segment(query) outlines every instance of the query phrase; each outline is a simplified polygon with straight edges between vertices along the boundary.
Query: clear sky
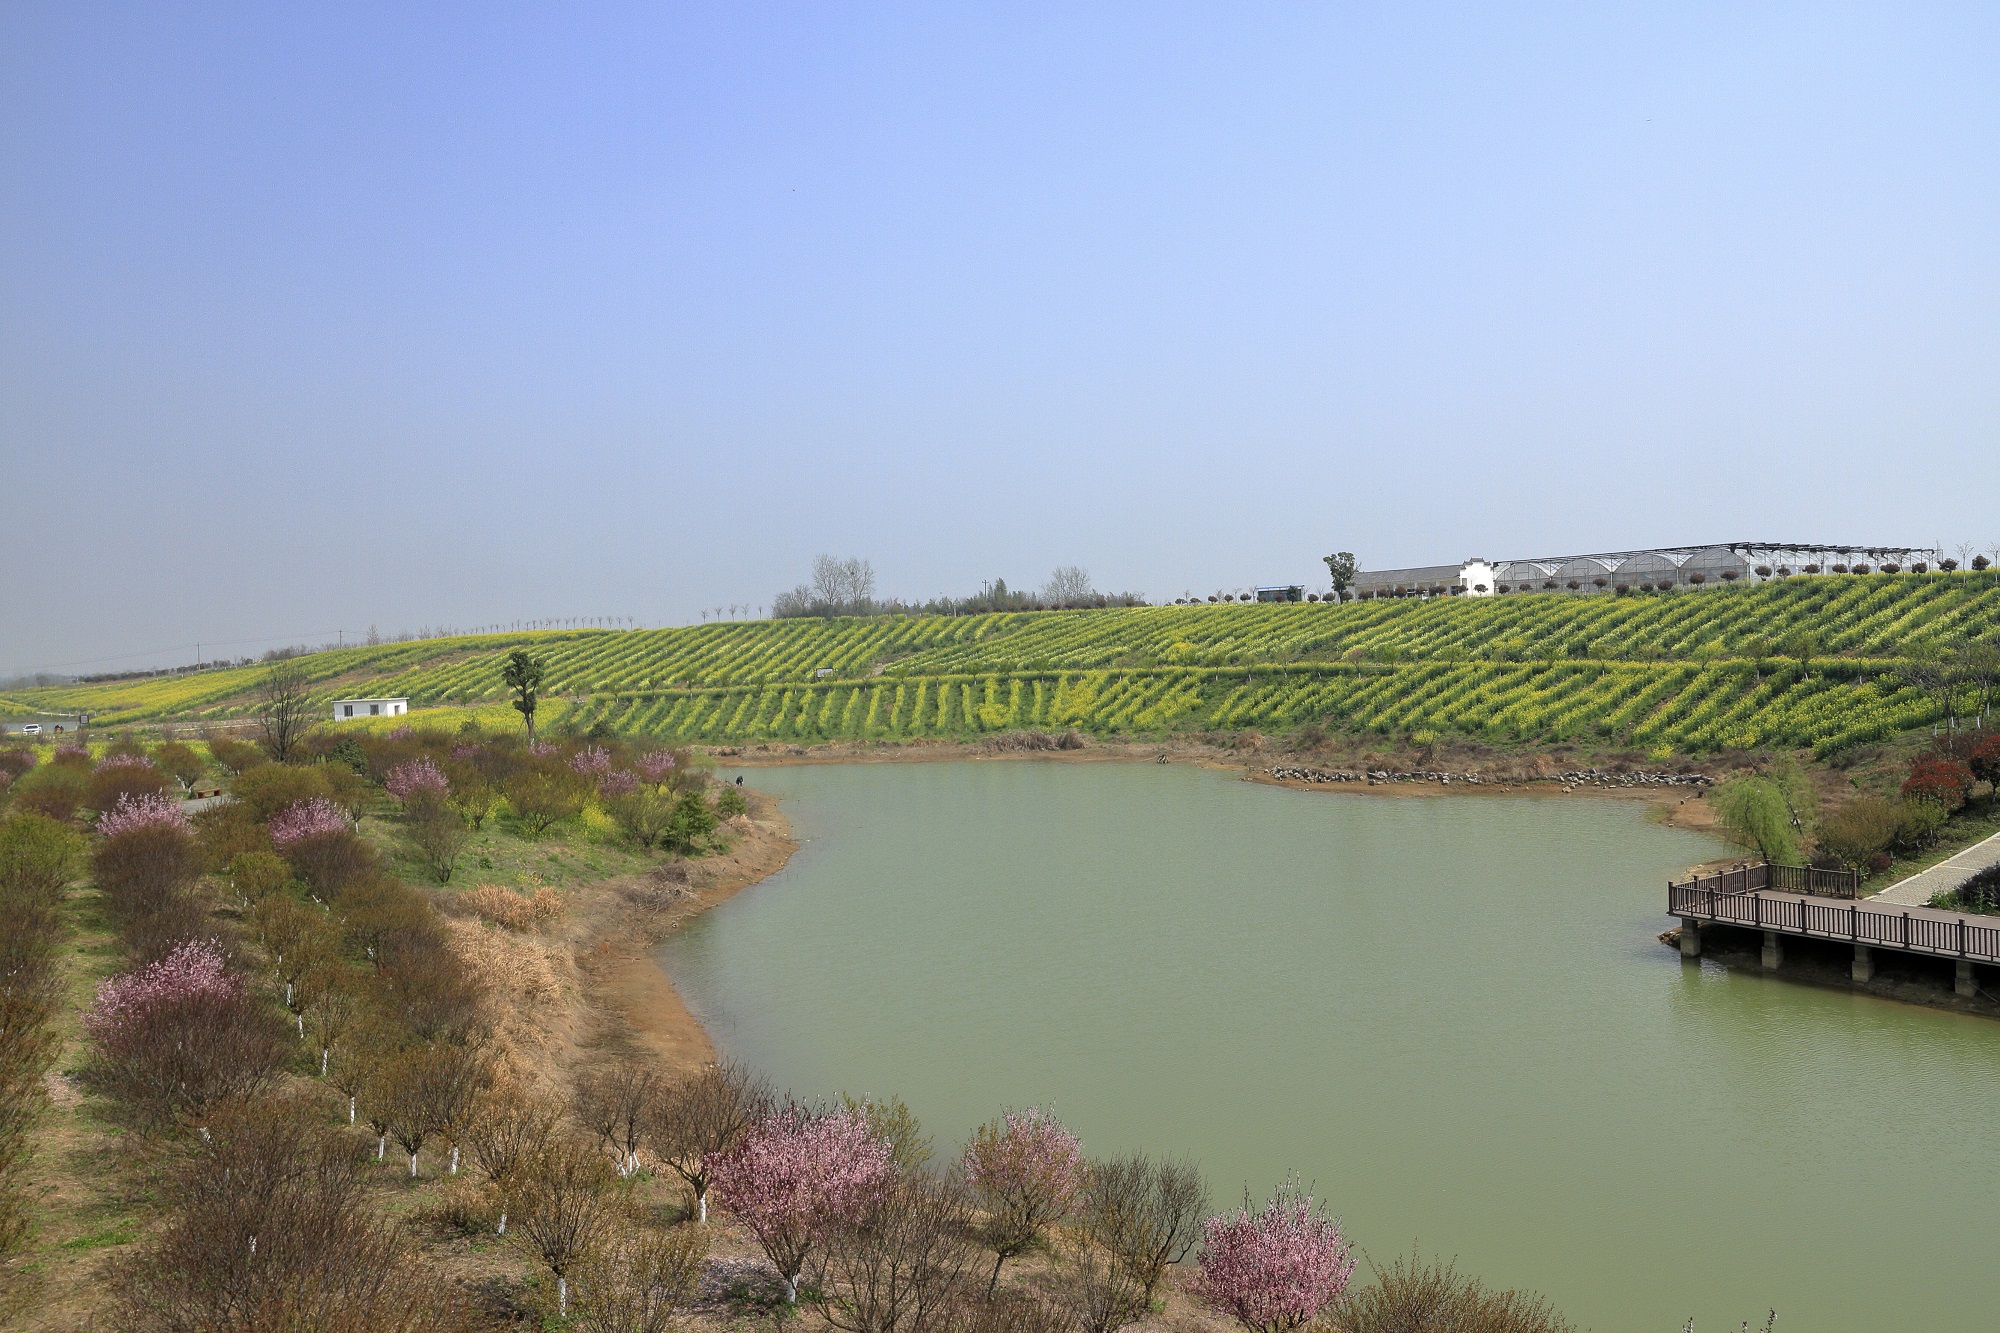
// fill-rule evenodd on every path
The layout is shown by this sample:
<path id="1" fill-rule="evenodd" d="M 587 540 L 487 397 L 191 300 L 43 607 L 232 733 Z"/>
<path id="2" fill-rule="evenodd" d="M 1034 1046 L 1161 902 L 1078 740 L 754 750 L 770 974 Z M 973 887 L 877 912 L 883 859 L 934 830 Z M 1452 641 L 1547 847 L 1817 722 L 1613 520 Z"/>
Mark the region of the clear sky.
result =
<path id="1" fill-rule="evenodd" d="M 765 605 L 822 551 L 872 558 L 883 592 L 913 597 L 1040 581 L 1060 562 L 1155 598 L 1315 576 L 1336 547 L 1372 566 L 1734 539 L 1927 544 L 2000 541 L 2000 6 L 1980 5 L 995 5 L 48 5 L 6 0 L 0 22 L 0 670 L 100 670 L 304 638 L 552 616 L 615 615 L 675 624 L 721 604 Z"/>

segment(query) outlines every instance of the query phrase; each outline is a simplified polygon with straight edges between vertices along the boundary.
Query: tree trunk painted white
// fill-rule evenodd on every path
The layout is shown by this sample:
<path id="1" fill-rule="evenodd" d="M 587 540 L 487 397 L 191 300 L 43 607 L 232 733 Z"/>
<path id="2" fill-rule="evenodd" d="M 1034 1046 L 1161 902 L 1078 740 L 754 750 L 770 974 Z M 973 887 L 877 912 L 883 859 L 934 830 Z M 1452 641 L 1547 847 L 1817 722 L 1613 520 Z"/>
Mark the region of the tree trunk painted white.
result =
<path id="1" fill-rule="evenodd" d="M 386 1133 L 378 1139 L 378 1150 L 377 1159 L 379 1163 L 384 1160 L 386 1151 Z"/>
<path id="2" fill-rule="evenodd" d="M 559 1276 L 558 1281 L 559 1309 L 559 1317 L 566 1317 L 567 1294 L 566 1277 Z"/>
<path id="3" fill-rule="evenodd" d="M 498 1224 L 496 1228 L 496 1234 L 504 1236 L 506 1230 L 507 1220 L 507 1214 L 504 1204 L 499 1215 Z"/>
<path id="4" fill-rule="evenodd" d="M 451 1152 L 449 1174 L 456 1175 L 459 1168 L 460 1151 L 458 1145 L 453 1145 Z"/>
<path id="5" fill-rule="evenodd" d="M 416 1153 L 410 1154 L 410 1175 L 413 1179 L 417 1177 L 418 1173 L 418 1158 Z"/>
<path id="6" fill-rule="evenodd" d="M 785 1299 L 788 1304 L 797 1305 L 797 1285 L 799 1278 L 799 1273 L 795 1273 L 783 1279 L 785 1290 Z"/>
<path id="7" fill-rule="evenodd" d="M 323 1079 L 327 1074 L 330 1049 L 323 1047 L 320 1065 L 320 1075 Z"/>
<path id="8" fill-rule="evenodd" d="M 356 1123 L 356 1098 L 350 1094 L 349 1104 L 350 1127 Z"/>

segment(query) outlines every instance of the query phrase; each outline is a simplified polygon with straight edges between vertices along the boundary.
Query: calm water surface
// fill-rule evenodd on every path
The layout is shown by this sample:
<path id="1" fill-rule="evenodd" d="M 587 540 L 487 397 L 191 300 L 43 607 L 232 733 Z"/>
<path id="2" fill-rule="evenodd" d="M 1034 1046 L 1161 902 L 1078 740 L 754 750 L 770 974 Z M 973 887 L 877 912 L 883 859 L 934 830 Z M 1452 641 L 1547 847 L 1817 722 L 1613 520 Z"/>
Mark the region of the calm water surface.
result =
<path id="1" fill-rule="evenodd" d="M 1783 1331 L 2000 1329 L 2000 1025 L 1683 963 L 1657 943 L 1666 878 L 1719 851 L 1710 839 L 1649 824 L 1639 804 L 1522 797 L 1408 799 L 1280 791 L 1181 766 L 995 762 L 758 769 L 749 780 L 779 795 L 804 847 L 784 872 L 694 922 L 664 949 L 661 961 L 720 1045 L 800 1093 L 899 1092 L 945 1145 L 1004 1105 L 1049 1104 L 1096 1150 L 1186 1150 L 1202 1161 L 1219 1204 L 1299 1170 L 1333 1206 L 1361 1246 L 1385 1258 L 1415 1241 L 1497 1284 L 1536 1287 L 1597 1332 L 1729 1328 L 1775 1304 Z"/>

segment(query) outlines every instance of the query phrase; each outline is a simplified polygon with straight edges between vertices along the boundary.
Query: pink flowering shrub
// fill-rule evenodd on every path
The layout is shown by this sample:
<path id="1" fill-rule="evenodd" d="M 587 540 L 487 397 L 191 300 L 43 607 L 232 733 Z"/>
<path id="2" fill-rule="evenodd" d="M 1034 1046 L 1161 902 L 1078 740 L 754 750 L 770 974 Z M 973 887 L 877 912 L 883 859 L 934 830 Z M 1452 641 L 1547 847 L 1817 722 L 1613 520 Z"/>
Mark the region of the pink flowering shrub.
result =
<path id="1" fill-rule="evenodd" d="M 590 746 L 579 751 L 571 759 L 571 765 L 577 773 L 586 777 L 608 773 L 611 768 L 611 758 L 609 752 L 602 746 Z"/>
<path id="2" fill-rule="evenodd" d="M 1048 1225 L 1069 1214 L 1075 1207 L 1085 1183 L 1086 1175 L 1081 1142 L 1052 1115 L 1038 1108 L 1010 1112 L 978 1129 L 962 1160 L 966 1177 L 987 1208 L 986 1242 L 997 1254 L 990 1287 L 996 1282 L 1005 1259 L 1028 1251 Z"/>
<path id="3" fill-rule="evenodd" d="M 145 756 L 131 754 L 117 754 L 108 756 L 97 764 L 97 772 L 120 769 L 152 770 L 155 766 Z"/>
<path id="4" fill-rule="evenodd" d="M 894 1170 L 889 1141 L 876 1136 L 859 1109 L 814 1113 L 793 1105 L 762 1116 L 730 1147 L 703 1159 L 715 1195 L 751 1230 L 784 1281 L 787 1301 L 796 1303 L 798 1280 L 810 1253 L 832 1225 L 853 1221 L 892 1184 Z"/>
<path id="5" fill-rule="evenodd" d="M 1204 1224 L 1198 1288 L 1203 1298 L 1256 1333 L 1277 1333 L 1309 1323 L 1344 1293 L 1356 1262 L 1339 1226 L 1293 1179 L 1278 1189 L 1260 1214 L 1250 1213 L 1248 1196 L 1236 1214 L 1211 1217 Z"/>
<path id="6" fill-rule="evenodd" d="M 665 782 L 677 766 L 673 754 L 667 751 L 653 751 L 640 755 L 636 760 L 634 766 L 637 772 L 647 783 L 657 786 Z"/>
<path id="7" fill-rule="evenodd" d="M 452 758 L 460 760 L 469 760 L 477 757 L 481 752 L 482 747 L 478 744 L 473 742 L 461 742 L 453 746 L 450 751 Z"/>
<path id="8" fill-rule="evenodd" d="M 161 794 L 153 793 L 136 796 L 121 795 L 111 809 L 100 815 L 95 826 L 97 831 L 108 839 L 144 829 L 164 827 L 192 836 L 192 824 L 182 812 L 179 803 Z"/>
<path id="9" fill-rule="evenodd" d="M 537 758 L 545 758 L 557 754 L 559 746 L 547 741 L 531 741 L 526 748 L 530 755 Z"/>
<path id="10" fill-rule="evenodd" d="M 391 795 L 406 803 L 428 799 L 441 800 L 450 792 L 450 782 L 444 773 L 428 758 L 419 758 L 398 765 L 389 771 L 383 783 Z"/>
<path id="11" fill-rule="evenodd" d="M 636 791 L 640 785 L 638 775 L 628 769 L 618 769 L 606 773 L 599 779 L 598 786 L 600 793 L 610 799 L 629 795 Z"/>
<path id="12" fill-rule="evenodd" d="M 83 1022 L 99 1051 L 88 1078 L 146 1123 L 157 1128 L 201 1119 L 218 1101 L 255 1094 L 282 1069 L 287 1047 L 281 1026 L 252 998 L 216 940 L 186 940 L 145 968 L 103 983 Z"/>
<path id="13" fill-rule="evenodd" d="M 345 812 L 327 797 L 314 797 L 284 806 L 268 823 L 272 841 L 319 898 L 329 899 L 366 870 L 372 859 L 370 851 L 354 831 Z"/>
<path id="14" fill-rule="evenodd" d="M 230 970 L 218 940 L 188 940 L 160 959 L 135 972 L 113 977 L 99 984 L 92 1007 L 84 1013 L 84 1026 L 92 1037 L 101 1041 L 109 1040 L 159 1006 L 190 997 L 231 997 L 243 989 L 242 979 Z"/>
<path id="15" fill-rule="evenodd" d="M 85 801 L 88 806 L 101 812 L 113 809 L 122 799 L 161 793 L 176 784 L 144 757 L 127 754 L 108 756 L 88 777 Z"/>
<path id="16" fill-rule="evenodd" d="M 274 844 L 282 850 L 288 850 L 298 843 L 330 834 L 351 832 L 351 826 L 344 811 L 327 797 L 314 797 L 306 800 L 296 801 L 280 810 L 269 822 L 269 832 Z"/>
<path id="17" fill-rule="evenodd" d="M 403 741 L 413 739 L 415 734 L 414 729 L 408 725 L 400 725 L 391 729 L 387 734 L 388 739 L 392 741 Z"/>

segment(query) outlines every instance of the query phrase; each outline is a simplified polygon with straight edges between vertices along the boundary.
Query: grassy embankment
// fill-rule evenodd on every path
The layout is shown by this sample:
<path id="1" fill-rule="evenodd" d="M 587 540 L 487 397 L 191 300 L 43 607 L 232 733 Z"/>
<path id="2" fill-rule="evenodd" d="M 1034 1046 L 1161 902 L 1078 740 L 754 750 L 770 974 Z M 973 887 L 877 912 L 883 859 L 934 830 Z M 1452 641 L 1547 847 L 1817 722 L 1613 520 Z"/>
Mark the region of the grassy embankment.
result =
<path id="1" fill-rule="evenodd" d="M 1821 757 L 1927 725 L 1938 708 L 1894 671 L 1909 645 L 2000 634 L 2000 576 L 1990 573 L 1810 577 L 1759 586 L 1624 596 L 1543 595 L 1362 604 L 1168 607 L 936 617 L 735 622 L 679 629 L 492 635 L 333 651 L 302 658 L 320 696 L 409 695 L 414 709 L 472 710 L 488 726 L 511 720 L 497 668 L 508 649 L 522 645 L 547 658 L 547 722 L 710 745 L 965 738 L 1025 728 L 1074 728 L 1097 737 L 1145 739 L 1219 732 L 1287 732 L 1314 725 L 1337 735 L 1634 749 L 1656 760 L 1764 748 L 1809 749 Z M 90 711 L 100 727 L 246 718 L 255 707 L 256 667 L 171 678 L 19 691 L 5 701 L 25 709 Z M 1817 646 L 1805 661 L 1782 650 L 1800 635 Z"/>

